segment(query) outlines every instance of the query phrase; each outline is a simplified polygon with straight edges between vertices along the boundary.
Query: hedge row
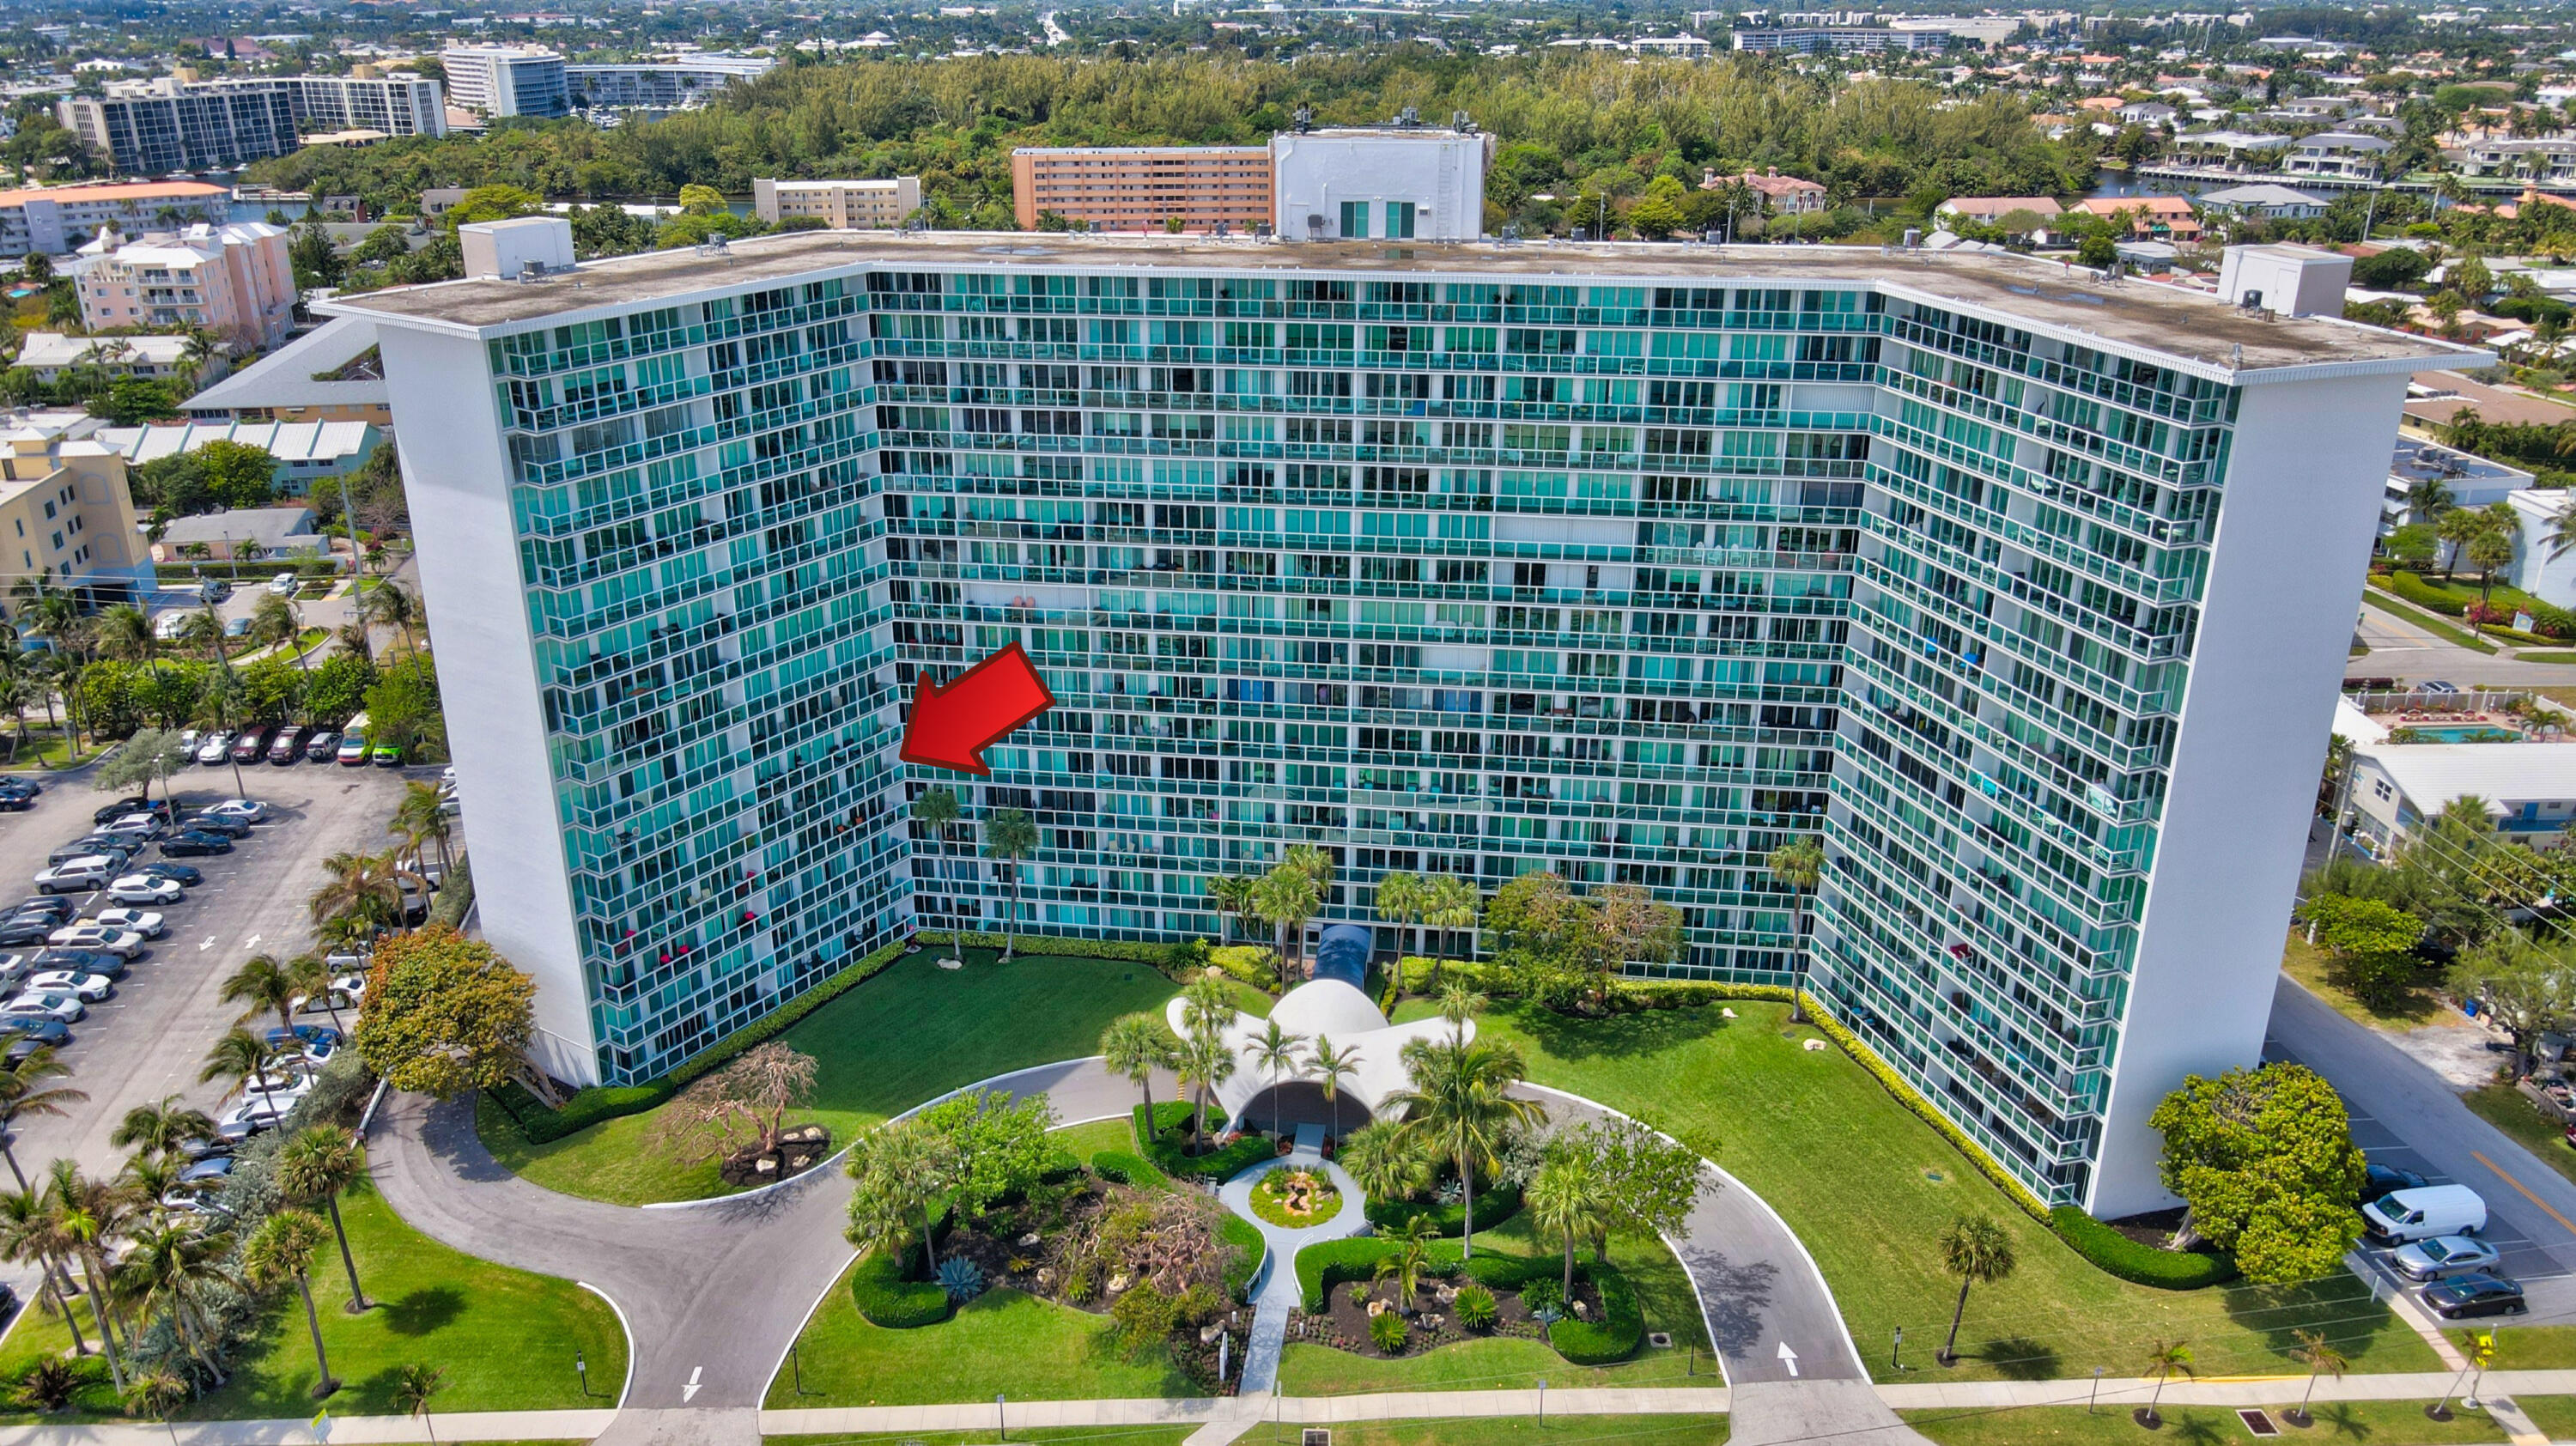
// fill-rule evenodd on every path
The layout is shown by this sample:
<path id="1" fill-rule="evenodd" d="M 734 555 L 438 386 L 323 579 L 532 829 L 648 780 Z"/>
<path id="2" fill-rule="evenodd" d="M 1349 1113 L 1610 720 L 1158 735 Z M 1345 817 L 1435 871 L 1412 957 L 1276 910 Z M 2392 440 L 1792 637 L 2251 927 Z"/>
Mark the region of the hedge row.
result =
<path id="1" fill-rule="evenodd" d="M 1218 1233 L 1220 1242 L 1235 1247 L 1235 1254 L 1224 1273 L 1229 1297 L 1240 1302 L 1250 1303 L 1251 1282 L 1256 1278 L 1267 1251 L 1267 1239 L 1258 1228 L 1240 1216 L 1228 1211 L 1223 1215 Z"/>
<path id="2" fill-rule="evenodd" d="M 944 1322 L 953 1311 L 946 1289 L 936 1279 L 907 1280 L 905 1265 L 914 1259 L 918 1246 L 906 1250 L 902 1261 L 884 1249 L 869 1252 L 854 1268 L 850 1287 L 855 1306 L 868 1322 L 889 1329 L 910 1329 Z"/>
<path id="3" fill-rule="evenodd" d="M 2445 590 L 2425 583 L 2413 572 L 2394 571 L 2387 576 L 2386 589 L 2403 600 L 2453 618 L 2463 617 L 2469 601 Z"/>
<path id="4" fill-rule="evenodd" d="M 1253 945 L 1230 945 L 1207 950 L 1208 962 L 1239 982 L 1267 991 L 1277 988 L 1279 980 L 1276 955 L 1270 948 Z"/>
<path id="5" fill-rule="evenodd" d="M 1171 945 L 1123 941 L 1012 934 L 1009 941 L 1022 953 L 1038 953 L 1066 957 L 1111 959 L 1160 965 L 1170 953 Z M 920 931 L 913 938 L 920 945 L 940 944 L 955 948 L 982 948 L 1000 952 L 1007 943 L 1002 934 L 982 932 Z"/>
<path id="6" fill-rule="evenodd" d="M 779 1034 L 850 989 L 881 972 L 907 952 L 909 945 L 894 943 L 883 946 L 810 989 L 763 1018 L 724 1037 L 670 1071 L 668 1077 L 674 1087 L 683 1087 L 726 1063 L 740 1053 Z"/>
<path id="7" fill-rule="evenodd" d="M 1457 1237 L 1464 1232 L 1466 1207 L 1463 1202 L 1421 1202 L 1407 1199 L 1372 1200 L 1365 1209 L 1370 1224 L 1382 1233 L 1400 1232 L 1416 1216 L 1427 1217 L 1443 1237 Z M 1478 1193 L 1474 1201 L 1476 1226 L 1479 1230 L 1499 1226 L 1519 1212 L 1523 1203 L 1519 1187 L 1499 1182 Z"/>
<path id="8" fill-rule="evenodd" d="M 1161 1187 L 1169 1185 L 1168 1177 L 1148 1160 L 1128 1152 L 1111 1150 L 1104 1150 L 1094 1154 L 1090 1162 L 1092 1170 L 1102 1177 L 1115 1183 L 1146 1187 Z"/>
<path id="9" fill-rule="evenodd" d="M 2161 1249 L 2137 1243 L 2073 1206 L 2065 1205 L 2052 1210 L 2052 1225 L 2058 1235 L 2083 1257 L 2106 1272 L 2133 1283 L 2164 1290 L 2192 1290 L 2236 1280 L 2240 1274 L 2232 1260 L 2223 1255 Z"/>
<path id="10" fill-rule="evenodd" d="M 1156 1124 L 1171 1121 L 1164 1129 L 1149 1126 L 1142 1103 L 1132 1109 L 1131 1118 L 1138 1137 L 1145 1142 L 1146 1157 L 1168 1177 L 1224 1180 L 1250 1166 L 1276 1157 L 1276 1146 L 1266 1138 L 1250 1134 L 1203 1156 L 1187 1156 L 1189 1103 L 1167 1103 L 1156 1106 Z"/>
<path id="11" fill-rule="evenodd" d="M 1593 1283 L 1601 1295 L 1602 1317 L 1594 1322 L 1568 1317 L 1549 1326 L 1548 1342 L 1573 1365 L 1600 1365 L 1623 1360 L 1634 1354 L 1643 1340 L 1644 1328 L 1641 1307 L 1633 1287 L 1620 1271 L 1605 1262 L 1577 1262 L 1576 1275 Z"/>
<path id="12" fill-rule="evenodd" d="M 1337 1285 L 1374 1279 L 1377 1263 L 1395 1249 L 1395 1241 L 1380 1237 L 1362 1236 L 1309 1244 L 1299 1249 L 1295 1264 L 1303 1307 L 1308 1314 L 1321 1313 L 1326 1307 L 1330 1290 Z M 1454 1274 L 1460 1267 L 1460 1247 L 1444 1240 L 1432 1245 L 1429 1274 L 1440 1276 Z"/>

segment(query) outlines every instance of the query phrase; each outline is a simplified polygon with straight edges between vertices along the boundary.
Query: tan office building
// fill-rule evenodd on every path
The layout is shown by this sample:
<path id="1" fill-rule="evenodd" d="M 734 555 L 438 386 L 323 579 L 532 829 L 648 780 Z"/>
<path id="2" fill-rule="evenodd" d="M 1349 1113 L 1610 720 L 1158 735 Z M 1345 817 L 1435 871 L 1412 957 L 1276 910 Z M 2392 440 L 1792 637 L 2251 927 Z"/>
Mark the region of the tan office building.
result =
<path id="1" fill-rule="evenodd" d="M 796 181 L 754 179 L 754 205 L 756 218 L 773 225 L 787 217 L 820 217 L 830 229 L 896 229 L 921 206 L 920 178 L 914 175 L 883 179 Z"/>
<path id="2" fill-rule="evenodd" d="M 96 420 L 77 412 L 18 413 L 0 420 L 8 434 L 0 439 L 0 556 L 8 560 L 2 570 L 14 578 L 43 575 L 64 589 L 82 593 L 93 604 L 132 599 L 150 584 L 151 564 L 144 556 L 123 455 L 94 436 Z"/>
<path id="3" fill-rule="evenodd" d="M 1178 216 L 1186 233 L 1209 234 L 1220 221 L 1241 234 L 1272 222 L 1272 161 L 1269 147 L 1020 148 L 1012 155 L 1015 207 L 1020 228 L 1037 230 L 1042 214 L 1051 212 L 1103 232 L 1163 232 L 1169 219 Z"/>

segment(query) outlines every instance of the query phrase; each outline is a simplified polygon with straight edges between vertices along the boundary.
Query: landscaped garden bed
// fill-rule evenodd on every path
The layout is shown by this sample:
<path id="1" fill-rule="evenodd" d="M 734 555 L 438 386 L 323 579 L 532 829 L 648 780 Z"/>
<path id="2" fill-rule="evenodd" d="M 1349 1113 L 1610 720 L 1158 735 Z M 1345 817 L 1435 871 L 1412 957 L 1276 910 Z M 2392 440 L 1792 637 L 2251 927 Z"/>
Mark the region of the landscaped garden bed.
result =
<path id="1" fill-rule="evenodd" d="M 1340 1214 L 1343 1202 L 1339 1191 L 1324 1171 L 1284 1166 L 1263 1176 L 1251 1192 L 1251 1208 L 1266 1222 L 1286 1229 L 1301 1229 L 1326 1223 Z"/>
<path id="2" fill-rule="evenodd" d="M 1323 1313 L 1295 1312 L 1289 1319 L 1289 1339 L 1324 1345 L 1363 1356 L 1386 1359 L 1488 1336 L 1543 1339 L 1551 1321 L 1569 1316 L 1600 1320 L 1601 1294 L 1588 1280 L 1578 1278 L 1571 1306 L 1557 1295 L 1558 1280 L 1549 1276 L 1542 1289 L 1496 1292 L 1469 1279 L 1421 1281 L 1400 1309 L 1394 1282 L 1357 1282 L 1332 1288 Z M 1400 1336 L 1378 1322 L 1393 1314 L 1405 1327 Z"/>

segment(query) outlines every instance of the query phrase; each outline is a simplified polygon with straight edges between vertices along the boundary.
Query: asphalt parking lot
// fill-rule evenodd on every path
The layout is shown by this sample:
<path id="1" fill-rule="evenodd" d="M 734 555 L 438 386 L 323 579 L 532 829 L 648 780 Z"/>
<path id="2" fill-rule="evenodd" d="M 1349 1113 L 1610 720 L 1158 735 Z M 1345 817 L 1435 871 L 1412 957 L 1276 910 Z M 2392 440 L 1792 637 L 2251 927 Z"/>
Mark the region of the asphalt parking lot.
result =
<path id="1" fill-rule="evenodd" d="M 327 879 L 321 861 L 338 852 L 381 852 L 396 841 L 385 829 L 409 778 L 435 778 L 436 767 L 396 770 L 299 763 L 291 766 L 242 765 L 238 790 L 232 766 L 190 766 L 170 782 L 182 809 L 239 795 L 265 802 L 271 815 L 227 855 L 177 860 L 200 869 L 206 879 L 163 912 L 168 930 L 142 953 L 108 999 L 92 1004 L 59 1056 L 73 1071 L 64 1082 L 90 1095 L 61 1116 L 20 1120 L 15 1155 L 31 1175 L 51 1159 L 68 1156 L 92 1173 L 113 1174 L 124 1161 L 108 1138 L 128 1109 L 175 1093 L 213 1114 L 224 1083 L 197 1083 L 197 1072 L 209 1049 L 239 1018 L 239 1009 L 218 999 L 225 976 L 258 952 L 288 957 L 312 947 L 306 899 Z M 0 814 L 0 907 L 36 893 L 32 881 L 53 849 L 90 831 L 93 813 L 114 796 L 93 790 L 86 771 L 44 778 L 46 790 L 26 813 Z M 68 895 L 86 914 L 108 904 L 101 895 Z M 144 850 L 137 863 L 161 857 L 157 846 Z"/>

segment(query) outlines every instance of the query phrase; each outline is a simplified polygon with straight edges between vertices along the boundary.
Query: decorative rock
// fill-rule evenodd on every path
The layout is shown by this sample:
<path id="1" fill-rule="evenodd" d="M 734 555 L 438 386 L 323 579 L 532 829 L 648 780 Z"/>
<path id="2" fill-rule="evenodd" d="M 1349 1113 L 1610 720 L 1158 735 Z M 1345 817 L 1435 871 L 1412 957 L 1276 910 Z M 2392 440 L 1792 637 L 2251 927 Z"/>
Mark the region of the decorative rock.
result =
<path id="1" fill-rule="evenodd" d="M 940 959 L 937 966 L 942 970 L 951 971 L 962 970 L 964 966 L 964 960 L 952 957 Z"/>
<path id="2" fill-rule="evenodd" d="M 1809 1052 L 1821 1052 L 1828 1048 L 1827 1041 L 1820 1039 L 1809 1039 L 1803 1042 L 1803 1048 Z"/>
<path id="3" fill-rule="evenodd" d="M 1042 1238 L 1039 1232 L 1033 1231 L 1025 1234 L 1017 1240 L 1017 1244 L 1023 1247 L 1033 1246 L 1039 1244 Z"/>
<path id="4" fill-rule="evenodd" d="M 1570 1303 L 1571 1312 L 1577 1320 L 1588 1320 L 1588 1308 L 1586 1303 L 1580 1300 L 1576 1300 Z"/>
<path id="5" fill-rule="evenodd" d="M 1722 1007 L 1721 1012 L 1722 1018 L 1729 1019 L 1734 1019 L 1738 1017 L 1736 1012 L 1730 1007 Z"/>
<path id="6" fill-rule="evenodd" d="M 1201 1345 L 1208 1345 L 1214 1342 L 1218 1334 L 1224 1330 L 1224 1326 L 1220 1323 L 1211 1323 L 1202 1327 L 1198 1337 Z"/>
<path id="7" fill-rule="evenodd" d="M 756 1160 L 753 1166 L 755 1173 L 762 1175 L 772 1175 L 778 1171 L 779 1163 L 775 1157 L 763 1156 Z"/>
<path id="8" fill-rule="evenodd" d="M 1367 1303 L 1366 1312 L 1369 1317 L 1374 1318 L 1382 1314 L 1389 1308 L 1387 1302 L 1372 1300 Z"/>
<path id="9" fill-rule="evenodd" d="M 1454 1303 L 1457 1293 L 1455 1287 L 1443 1285 L 1436 1288 L 1433 1293 L 1438 1302 L 1445 1305 Z"/>
<path id="10" fill-rule="evenodd" d="M 1107 1292 L 1114 1294 L 1124 1292 L 1132 1284 L 1131 1277 L 1126 1273 L 1122 1272 L 1112 1276 L 1107 1283 Z"/>
<path id="11" fill-rule="evenodd" d="M 1434 1313 L 1426 1313 L 1418 1316 L 1418 1324 L 1425 1330 L 1438 1330 L 1444 1324 L 1445 1316 Z"/>

